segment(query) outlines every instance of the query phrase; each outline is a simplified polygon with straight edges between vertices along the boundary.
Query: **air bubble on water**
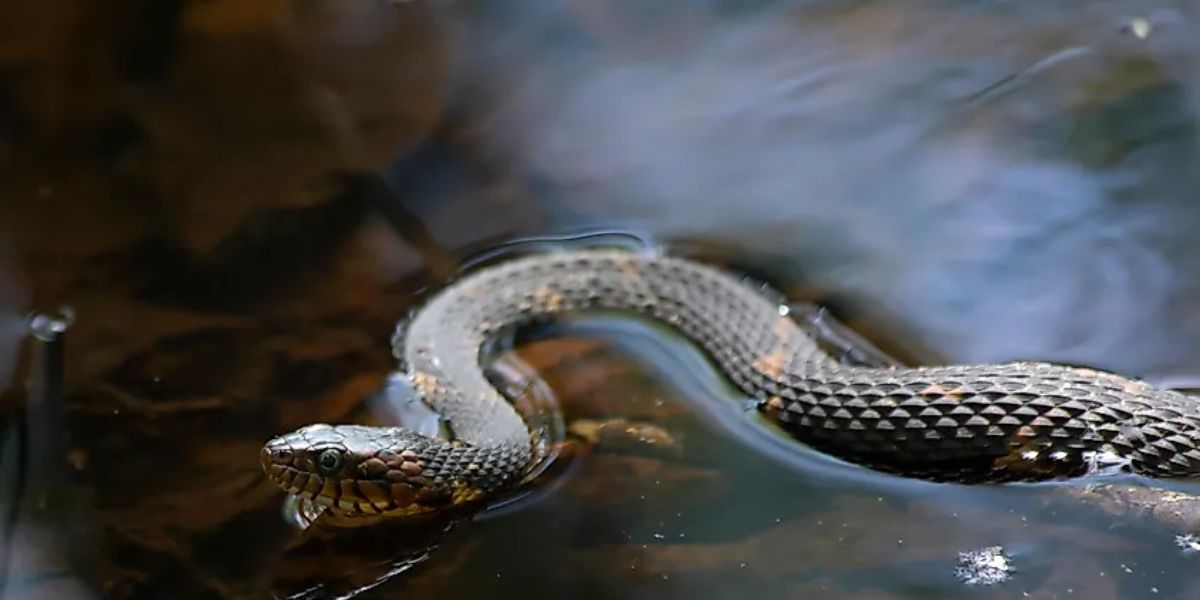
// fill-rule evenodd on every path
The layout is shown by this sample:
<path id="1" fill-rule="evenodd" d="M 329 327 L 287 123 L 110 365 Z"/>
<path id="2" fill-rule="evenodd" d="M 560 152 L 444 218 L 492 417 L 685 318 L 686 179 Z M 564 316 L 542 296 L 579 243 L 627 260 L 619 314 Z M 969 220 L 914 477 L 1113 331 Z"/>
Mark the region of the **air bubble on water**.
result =
<path id="1" fill-rule="evenodd" d="M 60 308 L 57 314 L 37 313 L 30 316 L 27 325 L 30 335 L 43 342 L 53 342 L 72 325 L 75 319 L 75 314 L 72 308 L 64 306 Z"/>
<path id="2" fill-rule="evenodd" d="M 966 585 L 993 585 L 1005 582 L 1009 579 L 1014 571 L 1010 557 L 1006 554 L 1001 546 L 993 546 L 980 549 L 958 553 L 958 565 L 955 571 L 956 577 Z"/>
<path id="3" fill-rule="evenodd" d="M 779 316 L 784 317 L 788 316 L 791 310 L 789 306 L 785 304 L 780 304 L 777 308 Z"/>

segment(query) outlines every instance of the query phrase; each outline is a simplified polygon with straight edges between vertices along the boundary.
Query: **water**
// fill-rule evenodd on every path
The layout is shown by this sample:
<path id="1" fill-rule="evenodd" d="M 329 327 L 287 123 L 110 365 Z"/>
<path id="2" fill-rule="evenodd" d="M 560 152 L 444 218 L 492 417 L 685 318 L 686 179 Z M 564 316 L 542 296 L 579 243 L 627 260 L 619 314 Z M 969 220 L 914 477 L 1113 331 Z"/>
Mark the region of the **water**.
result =
<path id="1" fill-rule="evenodd" d="M 1194 382 L 1200 367 L 1196 181 L 1199 16 L 1189 3 L 1120 1 L 1079 3 L 609 2 L 127 2 L 94 6 L 1 8 L 0 176 L 0 432 L 0 536 L 5 598 L 515 597 L 660 598 L 1200 598 L 1190 527 L 1089 504 L 1062 486 L 946 487 L 879 475 L 798 447 L 761 426 L 691 346 L 645 323 L 590 318 L 519 346 L 516 364 L 540 373 L 566 421 L 620 418 L 657 427 L 678 443 L 677 453 L 622 446 L 578 447 L 560 457 L 529 494 L 451 530 L 432 522 L 305 540 L 284 517 L 283 497 L 258 472 L 257 447 L 270 436 L 313 421 L 412 422 L 401 394 L 382 393 L 394 366 L 387 342 L 397 319 L 461 269 L 601 231 L 607 243 L 694 256 L 775 284 L 790 301 L 819 304 L 885 353 L 915 364 L 1045 358 L 1173 382 Z M 1015 570 L 1003 584 L 969 586 L 955 576 L 960 552 L 1002 547 Z M 29 312 L 54 313 L 72 311 L 56 363 L 26 333 Z M 34 375 L 63 366 L 62 394 Z"/>

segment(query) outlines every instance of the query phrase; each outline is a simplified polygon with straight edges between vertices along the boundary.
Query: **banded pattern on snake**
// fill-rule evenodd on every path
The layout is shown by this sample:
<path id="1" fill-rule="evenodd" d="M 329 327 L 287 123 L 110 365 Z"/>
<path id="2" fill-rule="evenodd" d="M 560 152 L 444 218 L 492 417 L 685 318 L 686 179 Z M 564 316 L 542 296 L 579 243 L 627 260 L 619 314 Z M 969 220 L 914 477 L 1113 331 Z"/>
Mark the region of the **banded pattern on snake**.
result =
<path id="1" fill-rule="evenodd" d="M 532 460 L 531 435 L 518 411 L 487 381 L 481 362 L 487 343 L 502 331 L 581 310 L 633 312 L 672 326 L 701 347 L 733 384 L 757 401 L 762 414 L 801 441 L 831 455 L 878 470 L 937 481 L 991 482 L 1040 480 L 1081 475 L 1097 455 L 1119 457 L 1135 472 L 1160 478 L 1200 474 L 1200 404 L 1176 392 L 1100 371 L 1033 362 L 908 368 L 869 368 L 841 364 L 826 355 L 795 321 L 779 314 L 778 304 L 734 275 L 685 259 L 594 248 L 519 258 L 472 273 L 436 294 L 393 339 L 394 352 L 423 400 L 443 416 L 453 432 L 453 441 L 426 437 L 400 428 L 317 424 L 273 439 L 263 447 L 261 461 L 268 476 L 283 489 L 346 516 L 419 514 L 485 500 L 519 483 Z"/>

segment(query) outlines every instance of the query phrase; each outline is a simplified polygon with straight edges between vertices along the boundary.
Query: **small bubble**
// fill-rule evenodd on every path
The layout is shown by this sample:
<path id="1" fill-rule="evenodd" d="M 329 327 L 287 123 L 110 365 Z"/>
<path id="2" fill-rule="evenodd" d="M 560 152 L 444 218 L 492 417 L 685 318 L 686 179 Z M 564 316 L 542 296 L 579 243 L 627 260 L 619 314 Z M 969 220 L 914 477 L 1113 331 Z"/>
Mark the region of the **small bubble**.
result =
<path id="1" fill-rule="evenodd" d="M 779 305 L 777 309 L 779 316 L 785 317 L 790 314 L 790 307 L 786 305 Z"/>
<path id="2" fill-rule="evenodd" d="M 665 535 L 661 533 L 656 533 L 652 536 L 657 540 L 663 540 L 665 539 Z"/>
<path id="3" fill-rule="evenodd" d="M 75 317 L 73 309 L 69 307 L 61 307 L 57 315 L 39 313 L 31 315 L 27 324 L 29 333 L 37 339 L 46 342 L 53 342 L 73 324 Z"/>

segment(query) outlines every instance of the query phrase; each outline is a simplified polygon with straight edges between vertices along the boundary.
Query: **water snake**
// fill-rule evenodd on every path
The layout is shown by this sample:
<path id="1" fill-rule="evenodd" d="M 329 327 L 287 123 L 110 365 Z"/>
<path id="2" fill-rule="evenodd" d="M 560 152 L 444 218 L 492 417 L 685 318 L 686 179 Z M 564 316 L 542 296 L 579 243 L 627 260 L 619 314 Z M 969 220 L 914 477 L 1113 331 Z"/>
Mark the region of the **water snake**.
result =
<path id="1" fill-rule="evenodd" d="M 1129 471 L 1155 477 L 1200 475 L 1200 405 L 1182 394 L 1105 372 L 1038 362 L 873 369 L 836 362 L 763 291 L 733 274 L 683 258 L 591 248 L 517 258 L 469 274 L 432 297 L 393 338 L 393 351 L 422 399 L 443 416 L 453 433 L 451 441 L 423 436 L 398 427 L 316 424 L 276 437 L 263 447 L 260 461 L 269 478 L 286 491 L 326 507 L 343 516 L 419 514 L 480 502 L 519 483 L 532 459 L 531 436 L 521 416 L 489 382 L 480 363 L 491 340 L 500 334 L 535 322 L 582 311 L 632 312 L 669 325 L 700 346 L 728 379 L 757 402 L 760 413 L 805 444 L 845 460 L 882 471 L 936 481 L 991 482 L 1040 480 L 1081 475 L 1100 459 L 1120 461 Z"/>

